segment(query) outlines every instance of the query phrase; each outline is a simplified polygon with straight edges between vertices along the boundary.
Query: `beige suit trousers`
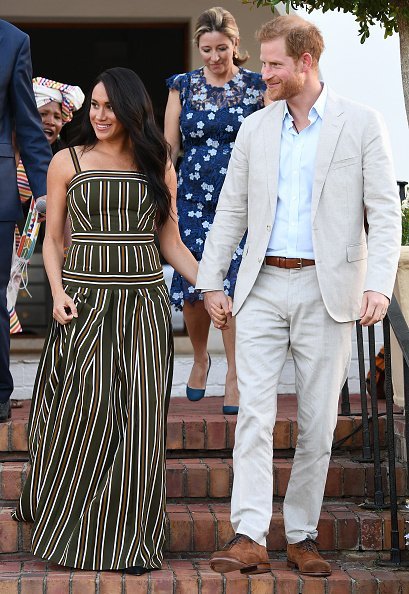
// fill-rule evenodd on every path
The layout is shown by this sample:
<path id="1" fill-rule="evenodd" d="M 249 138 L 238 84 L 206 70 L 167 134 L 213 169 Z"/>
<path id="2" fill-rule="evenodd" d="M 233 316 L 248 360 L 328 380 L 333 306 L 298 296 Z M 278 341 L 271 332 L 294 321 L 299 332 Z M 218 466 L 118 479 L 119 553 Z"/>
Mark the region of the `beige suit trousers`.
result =
<path id="1" fill-rule="evenodd" d="M 277 409 L 277 387 L 290 345 L 295 366 L 297 400 L 298 404 L 298 438 L 291 475 L 284 502 L 284 521 L 287 541 L 292 544 L 308 538 L 315 539 L 327 475 L 334 429 L 336 425 L 339 394 L 348 372 L 351 352 L 351 333 L 354 322 L 338 323 L 330 317 L 323 302 L 317 279 L 315 266 L 289 270 L 263 265 L 253 288 L 236 317 L 236 358 L 240 399 L 240 406 L 233 453 L 234 477 L 231 512 L 231 521 L 235 531 L 249 536 L 260 544 L 265 545 L 272 513 L 273 475 L 272 471 L 273 449 L 273 432 Z"/>

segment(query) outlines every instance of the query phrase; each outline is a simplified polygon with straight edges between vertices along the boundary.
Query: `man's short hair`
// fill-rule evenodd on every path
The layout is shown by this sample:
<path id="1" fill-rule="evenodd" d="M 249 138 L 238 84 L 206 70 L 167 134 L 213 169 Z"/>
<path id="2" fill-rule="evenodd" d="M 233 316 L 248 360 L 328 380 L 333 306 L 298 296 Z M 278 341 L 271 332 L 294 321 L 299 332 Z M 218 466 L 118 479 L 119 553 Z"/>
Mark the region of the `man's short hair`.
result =
<path id="1" fill-rule="evenodd" d="M 304 53 L 309 53 L 312 57 L 314 66 L 317 67 L 321 55 L 324 49 L 324 41 L 320 30 L 312 23 L 296 15 L 283 15 L 275 18 L 262 25 L 261 29 L 256 34 L 258 41 L 261 43 L 273 40 L 279 38 L 284 38 L 286 45 L 287 54 L 295 60 L 299 59 Z"/>

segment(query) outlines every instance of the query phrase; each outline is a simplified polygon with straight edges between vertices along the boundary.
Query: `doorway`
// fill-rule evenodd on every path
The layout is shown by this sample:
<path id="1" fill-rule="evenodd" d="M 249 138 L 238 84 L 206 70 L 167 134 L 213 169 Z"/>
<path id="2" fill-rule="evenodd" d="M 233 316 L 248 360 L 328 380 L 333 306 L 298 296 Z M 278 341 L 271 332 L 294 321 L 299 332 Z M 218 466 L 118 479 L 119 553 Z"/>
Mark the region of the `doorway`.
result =
<path id="1" fill-rule="evenodd" d="M 189 69 L 190 50 L 188 23 L 78 23 L 38 24 L 14 23 L 30 36 L 33 68 L 33 76 L 42 76 L 65 83 L 79 85 L 86 94 L 97 75 L 104 70 L 116 66 L 126 67 L 135 70 L 144 83 L 152 99 L 158 123 L 162 125 L 168 92 L 164 81 L 173 74 L 183 72 Z"/>
<path id="2" fill-rule="evenodd" d="M 116 66 L 131 68 L 138 74 L 144 83 L 152 100 L 157 122 L 162 128 L 168 92 L 165 81 L 172 74 L 188 71 L 190 58 L 189 28 L 188 23 L 15 23 L 14 24 L 30 36 L 33 76 L 42 76 L 65 83 L 79 85 L 86 94 L 97 75 L 104 70 Z M 43 265 L 41 250 L 44 229 L 42 229 L 29 269 L 29 294 L 25 291 L 21 291 L 16 305 L 16 310 L 23 328 L 23 333 L 44 336 L 51 316 L 52 301 Z M 73 122 L 62 129 L 62 138 L 69 142 L 81 116 L 81 111 L 75 114 Z"/>

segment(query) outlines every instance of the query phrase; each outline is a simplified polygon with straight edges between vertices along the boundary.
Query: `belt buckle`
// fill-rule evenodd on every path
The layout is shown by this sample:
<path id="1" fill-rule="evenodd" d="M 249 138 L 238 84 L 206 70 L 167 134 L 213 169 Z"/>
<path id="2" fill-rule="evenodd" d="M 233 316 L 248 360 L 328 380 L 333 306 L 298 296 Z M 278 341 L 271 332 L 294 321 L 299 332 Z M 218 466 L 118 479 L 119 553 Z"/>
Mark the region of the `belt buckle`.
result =
<path id="1" fill-rule="evenodd" d="M 299 266 L 295 267 L 296 270 L 301 270 L 303 267 L 302 262 L 302 258 L 297 259 L 299 260 Z"/>

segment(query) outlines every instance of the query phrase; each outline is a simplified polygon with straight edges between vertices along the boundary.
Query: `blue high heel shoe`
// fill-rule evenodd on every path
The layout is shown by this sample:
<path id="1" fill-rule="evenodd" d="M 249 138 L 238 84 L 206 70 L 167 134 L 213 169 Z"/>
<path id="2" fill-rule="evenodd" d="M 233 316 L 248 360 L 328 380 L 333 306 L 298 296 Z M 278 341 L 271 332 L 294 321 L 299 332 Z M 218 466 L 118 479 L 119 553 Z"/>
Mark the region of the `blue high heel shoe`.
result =
<path id="1" fill-rule="evenodd" d="M 206 387 L 203 389 L 198 389 L 192 388 L 187 385 L 186 388 L 186 395 L 189 401 L 198 401 L 202 399 L 205 395 Z M 211 366 L 211 358 L 209 354 L 208 355 L 208 368 L 206 378 L 206 383 Z"/>
<path id="2" fill-rule="evenodd" d="M 233 405 L 223 405 L 223 414 L 226 415 L 237 415 L 239 411 L 239 406 Z"/>

